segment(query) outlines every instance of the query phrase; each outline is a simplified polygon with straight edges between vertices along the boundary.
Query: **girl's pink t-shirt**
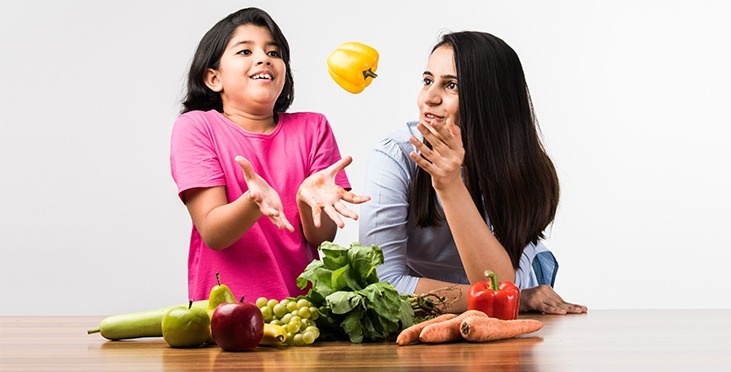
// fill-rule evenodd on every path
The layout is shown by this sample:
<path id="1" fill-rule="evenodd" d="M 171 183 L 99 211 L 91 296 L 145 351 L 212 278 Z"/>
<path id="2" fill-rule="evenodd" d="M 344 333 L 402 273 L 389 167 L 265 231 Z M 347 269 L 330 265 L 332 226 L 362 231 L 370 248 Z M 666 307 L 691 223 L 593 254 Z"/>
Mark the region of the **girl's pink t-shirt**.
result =
<path id="1" fill-rule="evenodd" d="M 238 299 L 243 296 L 252 302 L 261 296 L 277 300 L 306 293 L 297 287 L 296 279 L 310 262 L 318 256 L 316 247 L 308 245 L 302 233 L 296 195 L 298 188 L 306 177 L 329 166 L 341 158 L 333 132 L 325 116 L 317 113 L 278 113 L 278 125 L 272 133 L 260 134 L 247 132 L 215 110 L 205 111 L 190 111 L 180 116 L 174 124 L 171 141 L 171 173 L 177 185 L 179 196 L 187 189 L 224 186 L 229 202 L 235 200 L 248 189 L 241 169 L 234 159 L 238 154 L 248 159 L 256 172 L 278 192 L 284 207 L 284 214 L 296 229 L 292 233 L 279 229 L 265 217 L 260 218 L 238 241 L 228 248 L 218 251 L 208 248 L 193 225 L 191 235 L 188 262 L 188 287 L 190 299 L 195 300 L 207 299 L 212 287 L 217 284 L 215 272 L 220 273 L 222 283 L 227 284 Z M 336 177 L 335 183 L 349 191 L 350 185 L 343 170 Z"/>

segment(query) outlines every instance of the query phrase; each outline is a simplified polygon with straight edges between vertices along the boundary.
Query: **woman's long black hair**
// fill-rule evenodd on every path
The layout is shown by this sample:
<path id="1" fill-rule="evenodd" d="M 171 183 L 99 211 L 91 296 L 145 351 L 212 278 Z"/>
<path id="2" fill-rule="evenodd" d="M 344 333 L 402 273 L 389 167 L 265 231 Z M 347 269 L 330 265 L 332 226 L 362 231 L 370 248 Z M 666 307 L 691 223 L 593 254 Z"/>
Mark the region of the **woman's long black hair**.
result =
<path id="1" fill-rule="evenodd" d="M 539 138 L 539 130 L 521 63 L 515 51 L 502 40 L 488 33 L 467 31 L 445 34 L 434 49 L 447 44 L 453 48 L 459 87 L 459 108 L 462 138 L 465 150 L 464 169 L 465 183 L 481 215 L 487 215 L 494 230 L 494 234 L 509 254 L 513 267 L 517 269 L 524 247 L 529 243 L 544 238 L 544 230 L 554 219 L 559 199 L 559 184 L 556 171 Z M 414 215 L 419 227 L 435 226 L 444 222 L 444 216 L 431 183 L 431 175 L 417 166 L 409 196 L 410 213 Z"/>
<path id="2" fill-rule="evenodd" d="M 294 83 L 290 65 L 290 50 L 287 40 L 274 20 L 264 11 L 257 8 L 252 7 L 242 9 L 227 16 L 212 27 L 203 37 L 200 41 L 191 64 L 187 80 L 187 93 L 183 103 L 182 113 L 194 110 L 206 111 L 214 109 L 222 113 L 223 109 L 220 93 L 210 90 L 205 83 L 205 74 L 208 69 L 218 69 L 221 57 L 237 28 L 242 25 L 251 24 L 267 28 L 271 33 L 274 40 L 279 48 L 286 67 L 285 83 L 283 89 L 274 106 L 274 112 L 285 112 L 293 102 L 294 96 Z"/>

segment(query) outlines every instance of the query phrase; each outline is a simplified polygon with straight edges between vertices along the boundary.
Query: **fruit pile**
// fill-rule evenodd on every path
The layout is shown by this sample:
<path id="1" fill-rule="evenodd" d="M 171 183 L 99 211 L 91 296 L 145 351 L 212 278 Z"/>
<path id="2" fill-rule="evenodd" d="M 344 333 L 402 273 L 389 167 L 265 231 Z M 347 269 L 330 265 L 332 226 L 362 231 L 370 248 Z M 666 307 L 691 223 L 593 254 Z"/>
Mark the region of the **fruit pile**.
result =
<path id="1" fill-rule="evenodd" d="M 269 325 L 282 327 L 286 333 L 285 344 L 292 346 L 303 346 L 312 344 L 319 336 L 320 332 L 315 322 L 319 315 L 318 310 L 311 302 L 304 298 L 287 298 L 280 301 L 273 299 L 268 299 L 264 297 L 259 297 L 255 303 L 262 313 L 264 321 Z"/>
<path id="2" fill-rule="evenodd" d="M 222 283 L 217 272 L 217 284 L 210 290 L 209 300 L 189 301 L 187 306 L 178 305 L 160 309 L 110 316 L 102 320 L 98 326 L 87 330 L 89 334 L 98 333 L 110 340 L 117 340 L 147 337 L 162 337 L 173 348 L 194 348 L 206 345 L 217 345 L 226 351 L 237 351 L 252 350 L 260 345 L 273 346 L 299 346 L 310 345 L 320 336 L 320 332 L 314 321 L 319 315 L 317 308 L 305 298 L 286 298 L 280 302 L 262 297 L 254 303 L 236 299 L 228 286 Z"/>

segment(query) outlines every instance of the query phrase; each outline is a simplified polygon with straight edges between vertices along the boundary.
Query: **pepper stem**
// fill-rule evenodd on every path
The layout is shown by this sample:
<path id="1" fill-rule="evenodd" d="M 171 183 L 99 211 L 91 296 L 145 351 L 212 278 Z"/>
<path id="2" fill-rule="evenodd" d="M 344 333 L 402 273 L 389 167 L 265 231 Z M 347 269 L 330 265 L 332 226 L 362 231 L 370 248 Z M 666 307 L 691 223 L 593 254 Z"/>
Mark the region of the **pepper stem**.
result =
<path id="1" fill-rule="evenodd" d="M 498 290 L 499 288 L 499 284 L 498 279 L 496 273 L 490 270 L 486 270 L 484 273 L 485 278 L 489 280 L 490 282 L 490 288 L 493 290 Z"/>
<path id="2" fill-rule="evenodd" d="M 368 77 L 376 78 L 378 75 L 374 73 L 374 72 L 370 70 L 372 69 L 368 69 L 368 70 L 363 71 L 364 80 Z"/>

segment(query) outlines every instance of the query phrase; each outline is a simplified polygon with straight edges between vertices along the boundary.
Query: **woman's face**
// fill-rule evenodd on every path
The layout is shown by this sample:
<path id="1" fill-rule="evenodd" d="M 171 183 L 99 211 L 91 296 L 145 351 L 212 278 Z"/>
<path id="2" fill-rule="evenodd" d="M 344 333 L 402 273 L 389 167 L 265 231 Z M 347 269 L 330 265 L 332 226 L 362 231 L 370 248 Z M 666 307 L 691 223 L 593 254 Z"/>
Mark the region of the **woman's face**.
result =
<path id="1" fill-rule="evenodd" d="M 454 56 L 452 47 L 448 45 L 444 45 L 437 48 L 431 55 L 428 61 L 427 67 L 423 74 L 423 86 L 418 95 L 417 102 L 420 112 L 419 120 L 430 124 L 433 126 L 445 125 L 447 119 L 460 126 L 459 108 L 458 79 L 454 62 Z"/>
<path id="2" fill-rule="evenodd" d="M 222 98 L 225 112 L 227 107 L 233 107 L 246 111 L 261 111 L 270 113 L 285 84 L 286 74 L 286 66 L 278 46 L 267 28 L 250 24 L 238 26 L 233 34 L 220 60 L 218 70 L 209 69 L 206 79 L 209 88 L 220 93 Z"/>

